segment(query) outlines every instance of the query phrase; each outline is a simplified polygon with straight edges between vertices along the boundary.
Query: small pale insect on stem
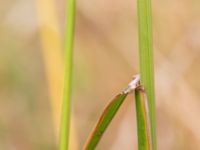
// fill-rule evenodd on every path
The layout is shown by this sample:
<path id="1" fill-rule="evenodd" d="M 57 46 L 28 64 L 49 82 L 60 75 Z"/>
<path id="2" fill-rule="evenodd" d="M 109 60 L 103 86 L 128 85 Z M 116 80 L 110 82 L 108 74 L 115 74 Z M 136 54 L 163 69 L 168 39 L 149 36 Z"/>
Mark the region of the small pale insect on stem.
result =
<path id="1" fill-rule="evenodd" d="M 137 101 L 135 102 L 138 104 L 136 110 L 137 108 L 137 113 L 141 113 L 142 118 L 139 118 L 138 117 L 138 122 L 140 119 L 144 120 L 141 122 L 143 122 L 142 124 L 138 123 L 143 126 L 145 131 L 144 134 L 144 135 L 146 139 L 146 150 L 152 150 L 152 142 L 151 135 L 150 120 L 148 104 L 148 99 L 144 88 L 140 83 L 140 75 L 138 74 L 137 76 L 136 74 L 128 85 L 128 87 L 121 93 L 125 94 L 129 94 L 133 92 L 135 92 L 139 94 L 140 96 L 140 98 L 135 100 Z M 141 101 L 139 103 L 137 100 Z M 137 127 L 140 128 L 142 127 Z"/>
<path id="2" fill-rule="evenodd" d="M 132 92 L 139 86 L 140 86 L 140 75 L 138 75 L 140 74 L 136 75 L 133 77 L 133 81 L 132 79 L 131 81 L 128 85 L 128 86 L 123 92 L 124 94 L 128 94 Z"/>

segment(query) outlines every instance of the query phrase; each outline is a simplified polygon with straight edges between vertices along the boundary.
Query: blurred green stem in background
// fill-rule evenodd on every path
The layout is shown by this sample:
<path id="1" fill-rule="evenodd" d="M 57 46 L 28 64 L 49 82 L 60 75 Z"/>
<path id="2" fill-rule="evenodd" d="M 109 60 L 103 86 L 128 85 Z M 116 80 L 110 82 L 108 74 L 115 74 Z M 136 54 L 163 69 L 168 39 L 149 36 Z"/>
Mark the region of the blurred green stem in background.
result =
<path id="1" fill-rule="evenodd" d="M 72 77 L 73 57 L 73 46 L 74 36 L 75 16 L 75 0 L 67 0 L 66 3 L 66 19 L 65 38 L 64 42 L 65 58 L 65 66 L 64 75 L 65 73 L 64 82 L 63 102 L 62 105 L 61 122 L 60 135 L 60 150 L 68 150 L 69 137 L 70 119 L 70 103 L 72 87 Z"/>
<path id="2" fill-rule="evenodd" d="M 149 103 L 149 112 L 150 118 L 151 132 L 152 146 L 153 150 L 156 150 L 156 127 L 155 110 L 154 81 L 154 76 L 153 57 L 152 38 L 152 27 L 151 8 L 151 0 L 137 0 L 138 18 L 139 39 L 139 45 L 140 65 L 141 85 L 143 85 L 146 92 Z M 143 140 L 138 138 L 138 141 Z M 140 132 L 139 129 L 138 132 Z M 142 150 L 144 149 L 139 149 Z"/>

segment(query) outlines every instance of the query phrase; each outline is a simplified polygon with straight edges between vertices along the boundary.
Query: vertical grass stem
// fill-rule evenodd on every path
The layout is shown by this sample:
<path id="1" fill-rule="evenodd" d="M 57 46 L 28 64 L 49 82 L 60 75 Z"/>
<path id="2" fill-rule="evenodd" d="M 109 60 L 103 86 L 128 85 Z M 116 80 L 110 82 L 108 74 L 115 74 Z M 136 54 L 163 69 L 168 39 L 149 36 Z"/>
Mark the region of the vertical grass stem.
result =
<path id="1" fill-rule="evenodd" d="M 60 150 L 68 150 L 69 137 L 70 119 L 70 103 L 72 84 L 72 76 L 73 56 L 73 48 L 74 36 L 75 16 L 75 0 L 67 0 L 66 3 L 66 20 L 65 35 L 64 46 L 65 64 L 64 68 L 65 66 L 64 72 L 65 76 L 64 77 L 64 84 L 63 99 L 62 108 L 61 119 L 60 138 Z"/>
<path id="2" fill-rule="evenodd" d="M 151 132 L 152 144 L 153 150 L 156 150 L 156 134 L 155 105 L 154 86 L 154 76 L 153 57 L 152 38 L 152 27 L 151 8 L 151 0 L 137 0 L 138 15 L 138 19 L 139 39 L 139 47 L 140 63 L 140 67 L 141 83 L 144 87 L 149 101 L 149 111 L 151 128 Z"/>

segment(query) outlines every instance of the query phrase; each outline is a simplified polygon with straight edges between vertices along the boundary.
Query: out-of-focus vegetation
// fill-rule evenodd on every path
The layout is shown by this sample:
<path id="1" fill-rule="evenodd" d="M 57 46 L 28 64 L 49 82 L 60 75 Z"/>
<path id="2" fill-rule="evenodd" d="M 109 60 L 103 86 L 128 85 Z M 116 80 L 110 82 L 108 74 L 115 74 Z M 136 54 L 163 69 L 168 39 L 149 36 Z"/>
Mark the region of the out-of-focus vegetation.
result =
<path id="1" fill-rule="evenodd" d="M 0 2 L 0 53 L 0 149 L 7 150 L 17 149 L 24 150 L 36 150 L 40 149 L 45 150 L 56 149 L 56 139 L 47 81 L 45 66 L 40 35 L 40 24 L 38 20 L 36 1 L 32 0 L 4 0 Z M 126 1 L 120 0 L 92 0 L 94 1 L 79 0 L 77 3 L 77 11 L 75 37 L 75 45 L 73 95 L 73 109 L 78 135 L 78 140 L 81 147 L 85 139 L 96 121 L 107 101 L 113 97 L 113 93 L 117 93 L 129 82 L 133 75 L 138 72 L 138 53 L 136 17 L 136 1 L 130 0 Z M 157 142 L 159 150 L 193 150 L 200 149 L 200 145 L 198 141 L 200 140 L 200 119 L 199 121 L 200 105 L 199 101 L 200 95 L 200 81 L 198 78 L 200 74 L 199 66 L 200 46 L 200 21 L 199 17 L 200 11 L 200 2 L 197 0 L 169 0 L 165 1 L 153 0 L 153 19 L 155 66 L 156 100 L 157 122 Z M 131 99 L 124 103 L 118 114 L 109 127 L 98 148 L 99 150 L 104 149 L 116 150 L 127 149 L 137 149 L 136 133 L 135 108 L 133 100 Z M 61 33 L 64 29 L 64 6 L 65 0 L 56 0 L 56 5 Z"/>

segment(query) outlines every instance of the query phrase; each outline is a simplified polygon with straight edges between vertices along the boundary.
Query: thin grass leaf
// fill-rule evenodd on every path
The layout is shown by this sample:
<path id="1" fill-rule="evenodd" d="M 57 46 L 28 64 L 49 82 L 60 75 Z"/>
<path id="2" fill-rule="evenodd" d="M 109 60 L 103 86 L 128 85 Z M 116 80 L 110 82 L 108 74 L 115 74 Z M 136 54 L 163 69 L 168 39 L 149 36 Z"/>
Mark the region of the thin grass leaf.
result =
<path id="1" fill-rule="evenodd" d="M 137 121 L 138 139 L 138 149 L 141 150 L 152 150 L 152 142 L 151 135 L 150 120 L 149 116 L 148 101 L 146 94 L 143 88 L 141 86 L 135 90 L 136 107 Z"/>
<path id="2" fill-rule="evenodd" d="M 141 83 L 144 87 L 149 101 L 149 111 L 151 128 L 151 132 L 152 144 L 153 150 L 156 150 L 156 128 L 155 113 L 155 109 L 154 82 L 154 72 L 153 59 L 152 40 L 152 31 L 151 6 L 151 0 L 137 0 L 138 14 L 138 18 L 139 38 L 139 45 L 140 63 L 140 67 Z"/>
<path id="3" fill-rule="evenodd" d="M 36 4 L 38 21 L 40 25 L 40 33 L 41 43 L 43 47 L 42 49 L 45 69 L 46 74 L 49 93 L 50 97 L 50 101 L 52 109 L 52 115 L 55 131 L 54 129 L 55 133 L 56 140 L 58 140 L 59 134 L 61 107 L 61 103 L 63 84 L 63 78 L 61 78 L 61 75 L 63 75 L 64 69 L 63 65 L 62 52 L 62 45 L 61 32 L 59 29 L 58 16 L 56 13 L 56 9 L 55 0 L 36 0 Z M 69 149 L 78 150 L 78 143 L 76 134 L 75 121 L 73 113 L 72 112 L 70 132 Z"/>
<path id="4" fill-rule="evenodd" d="M 83 150 L 94 150 L 97 145 L 99 142 L 103 134 L 110 123 L 120 107 L 126 97 L 128 93 L 123 93 L 118 95 L 108 104 L 108 105 L 103 112 L 95 128 L 84 147 Z"/>
<path id="5" fill-rule="evenodd" d="M 64 43 L 65 57 L 65 67 L 64 74 L 65 72 L 64 83 L 64 89 L 63 98 L 61 120 L 60 139 L 60 150 L 68 150 L 69 137 L 70 119 L 70 103 L 71 93 L 72 85 L 71 87 L 72 81 L 72 76 L 73 50 L 74 33 L 75 19 L 75 0 L 67 0 L 66 3 L 67 7 L 66 8 L 66 18 L 67 16 L 66 24 L 65 39 Z"/>
<path id="6" fill-rule="evenodd" d="M 104 110 L 94 129 L 92 133 L 89 137 L 83 149 L 84 150 L 94 150 L 108 126 L 116 114 L 120 107 L 123 102 L 128 94 L 135 90 L 138 86 L 139 85 L 140 77 L 139 75 L 136 75 L 133 79 L 129 84 L 127 88 L 120 94 L 115 97 L 107 106 Z"/>

